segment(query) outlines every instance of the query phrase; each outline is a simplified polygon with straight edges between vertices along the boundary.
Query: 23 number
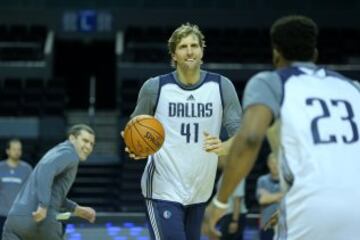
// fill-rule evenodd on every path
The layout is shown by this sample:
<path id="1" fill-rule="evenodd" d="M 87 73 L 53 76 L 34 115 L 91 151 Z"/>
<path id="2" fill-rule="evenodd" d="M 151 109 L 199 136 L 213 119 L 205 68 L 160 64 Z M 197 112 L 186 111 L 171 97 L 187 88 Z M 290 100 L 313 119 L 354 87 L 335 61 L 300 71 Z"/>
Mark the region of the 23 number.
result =
<path id="1" fill-rule="evenodd" d="M 330 115 L 329 107 L 323 99 L 317 98 L 308 98 L 305 105 L 312 106 L 316 103 L 318 103 L 322 109 L 323 113 L 315 118 L 311 121 L 311 130 L 314 142 L 314 144 L 321 144 L 336 143 L 337 139 L 335 135 L 331 134 L 326 138 L 321 138 L 320 135 L 318 126 L 319 124 L 319 120 L 327 118 L 331 118 L 331 113 Z M 344 143 L 349 144 L 353 143 L 359 140 L 359 133 L 357 124 L 354 121 L 354 114 L 353 109 L 350 103 L 346 100 L 342 100 L 336 99 L 338 100 L 330 100 L 330 107 L 344 107 L 348 115 L 341 117 L 341 121 L 342 120 L 348 123 L 351 128 L 352 132 L 352 136 L 350 137 L 343 135 L 341 136 Z"/>

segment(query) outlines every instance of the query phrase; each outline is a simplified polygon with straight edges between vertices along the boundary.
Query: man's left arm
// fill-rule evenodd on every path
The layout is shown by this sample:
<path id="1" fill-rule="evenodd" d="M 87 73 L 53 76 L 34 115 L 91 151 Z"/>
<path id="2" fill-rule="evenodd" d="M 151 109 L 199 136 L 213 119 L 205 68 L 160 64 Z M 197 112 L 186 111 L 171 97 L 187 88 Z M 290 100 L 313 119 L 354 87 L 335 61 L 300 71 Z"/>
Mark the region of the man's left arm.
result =
<path id="1" fill-rule="evenodd" d="M 94 223 L 96 216 L 96 212 L 93 208 L 79 205 L 75 202 L 67 198 L 66 198 L 63 203 L 62 207 L 64 211 L 70 212 L 72 213 L 76 216 L 87 220 L 92 223 Z M 70 217 L 70 213 L 69 215 L 65 218 L 69 218 Z"/>
<path id="2" fill-rule="evenodd" d="M 62 205 L 62 209 L 65 211 L 72 212 L 74 212 L 76 207 L 78 204 L 72 200 L 68 198 L 65 198 L 65 199 Z"/>
<path id="3" fill-rule="evenodd" d="M 254 164 L 267 130 L 272 120 L 272 113 L 270 109 L 264 105 L 252 105 L 245 112 L 240 131 L 236 134 L 224 167 L 224 178 L 217 196 L 217 200 L 226 204 L 228 198 L 231 194 L 237 185 L 244 177 L 248 175 Z"/>
<path id="4" fill-rule="evenodd" d="M 74 215 L 87 220 L 91 223 L 94 223 L 96 218 L 96 212 L 93 208 L 84 206 L 77 205 L 74 210 Z"/>
<path id="5" fill-rule="evenodd" d="M 236 233 L 238 231 L 239 227 L 240 209 L 241 204 L 241 200 L 242 198 L 238 196 L 232 196 L 233 200 L 233 209 L 231 221 L 228 228 L 228 232 L 232 234 Z"/>
<path id="6" fill-rule="evenodd" d="M 234 86 L 230 80 L 224 77 L 222 77 L 220 82 L 221 86 L 221 93 L 223 100 L 223 117 L 222 126 L 226 129 L 228 136 L 231 136 L 227 140 L 222 142 L 218 136 L 214 136 L 204 133 L 204 147 L 205 151 L 210 152 L 216 153 L 218 156 L 222 157 L 228 154 L 231 145 L 234 138 L 234 134 L 239 128 L 242 114 L 242 110 L 240 102 Z"/>
<path id="7" fill-rule="evenodd" d="M 240 126 L 240 123 L 242 115 L 242 108 L 237 94 L 234 86 L 230 80 L 226 78 L 222 78 L 221 85 L 222 94 L 223 98 L 223 105 L 224 103 L 223 110 L 223 125 L 227 132 L 228 136 L 233 137 Z M 231 142 L 230 140 L 227 147 L 231 147 Z"/>
<path id="8" fill-rule="evenodd" d="M 229 196 L 231 195 L 238 183 L 248 175 L 254 164 L 268 127 L 272 120 L 272 113 L 270 109 L 264 105 L 252 105 L 245 111 L 242 123 L 239 131 L 235 136 L 228 156 L 226 157 L 222 183 L 217 194 L 213 199 L 212 204 L 207 208 L 205 216 L 208 226 L 208 234 L 210 237 L 217 238 L 222 235 L 215 228 L 216 224 L 225 213 Z"/>
<path id="9" fill-rule="evenodd" d="M 239 220 L 241 213 L 242 208 L 241 210 L 242 201 L 245 201 L 245 180 L 244 180 L 239 183 L 231 197 L 233 198 L 233 207 L 232 220 L 228 230 L 230 233 L 234 233 L 238 231 L 239 225 Z"/>
<path id="10" fill-rule="evenodd" d="M 282 97 L 282 84 L 281 80 L 276 72 L 269 71 L 265 71 L 257 74 L 250 79 L 245 88 L 243 102 L 245 111 L 241 123 L 240 129 L 234 139 L 227 158 L 224 170 L 224 180 L 218 194 L 218 200 L 221 202 L 227 202 L 227 199 L 238 183 L 242 179 L 249 173 L 254 164 L 264 138 L 271 123 L 279 116 L 280 108 L 280 104 Z"/>

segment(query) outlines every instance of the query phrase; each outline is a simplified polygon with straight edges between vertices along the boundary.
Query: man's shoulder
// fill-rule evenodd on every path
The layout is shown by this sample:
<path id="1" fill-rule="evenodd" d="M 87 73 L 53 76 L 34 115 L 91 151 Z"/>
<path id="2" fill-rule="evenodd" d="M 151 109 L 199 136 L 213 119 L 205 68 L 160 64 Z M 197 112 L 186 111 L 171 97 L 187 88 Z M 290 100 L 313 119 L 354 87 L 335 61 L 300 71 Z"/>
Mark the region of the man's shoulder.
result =
<path id="1" fill-rule="evenodd" d="M 203 72 L 201 73 L 208 77 L 216 78 L 220 80 L 228 80 L 230 79 L 225 76 L 221 74 L 215 72 L 204 70 L 200 70 Z"/>
<path id="2" fill-rule="evenodd" d="M 258 88 L 261 88 L 262 90 L 267 89 L 271 89 L 275 87 L 276 86 L 281 86 L 281 79 L 279 75 L 276 71 L 262 71 L 253 75 L 248 81 L 246 89 L 251 89 L 251 91 L 256 90 L 256 92 Z"/>
<path id="3" fill-rule="evenodd" d="M 59 154 L 60 154 L 65 157 L 68 158 L 72 159 L 73 160 L 78 160 L 78 157 L 76 152 L 73 146 L 69 145 L 70 146 L 64 146 L 64 147 L 59 149 Z"/>
<path id="4" fill-rule="evenodd" d="M 4 168 L 7 167 L 6 160 L 1 160 L 0 163 L 0 168 Z"/>
<path id="5" fill-rule="evenodd" d="M 143 84 L 142 87 L 144 91 L 145 89 L 145 92 L 152 92 L 157 89 L 158 89 L 160 81 L 160 78 L 165 75 L 158 75 L 160 76 L 151 77 L 146 80 Z"/>
<path id="6" fill-rule="evenodd" d="M 50 150 L 49 151 L 46 155 L 51 156 L 53 156 L 59 158 L 67 158 L 73 160 L 78 160 L 78 157 L 74 147 L 69 141 L 65 141 L 61 143 L 60 143 Z"/>
<path id="7" fill-rule="evenodd" d="M 168 81 L 175 82 L 176 75 L 176 71 L 171 71 L 173 72 L 167 72 L 169 73 L 162 74 L 152 77 L 151 77 L 145 82 L 149 82 L 153 84 L 157 84 L 161 81 L 165 81 L 170 82 Z"/>
<path id="8" fill-rule="evenodd" d="M 30 169 L 31 171 L 32 167 L 29 163 L 28 163 L 22 160 L 21 160 L 19 165 L 24 168 Z"/>
<path id="9" fill-rule="evenodd" d="M 251 79 L 259 79 L 263 80 L 274 79 L 279 79 L 279 75 L 277 71 L 273 70 L 274 71 L 266 70 L 265 71 L 261 71 L 253 75 Z"/>
<path id="10" fill-rule="evenodd" d="M 203 70 L 202 69 L 202 73 L 204 76 L 204 81 L 214 81 L 221 85 L 223 89 L 224 88 L 227 89 L 232 87 L 234 86 L 231 80 L 227 77 L 221 74 L 209 71 Z"/>

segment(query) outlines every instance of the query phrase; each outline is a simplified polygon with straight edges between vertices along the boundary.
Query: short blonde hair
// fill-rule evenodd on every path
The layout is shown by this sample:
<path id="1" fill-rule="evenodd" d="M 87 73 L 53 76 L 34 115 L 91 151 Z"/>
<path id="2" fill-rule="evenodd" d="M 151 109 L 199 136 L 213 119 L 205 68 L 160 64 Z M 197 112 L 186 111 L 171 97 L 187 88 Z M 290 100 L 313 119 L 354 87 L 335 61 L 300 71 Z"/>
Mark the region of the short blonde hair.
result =
<path id="1" fill-rule="evenodd" d="M 169 53 L 171 57 L 171 66 L 175 67 L 176 66 L 176 62 L 172 59 L 172 56 L 175 52 L 177 46 L 183 38 L 184 38 L 190 35 L 194 35 L 198 38 L 201 49 L 206 47 L 205 42 L 205 38 L 198 26 L 194 24 L 186 23 L 187 24 L 183 24 L 174 31 L 168 41 L 168 47 Z"/>

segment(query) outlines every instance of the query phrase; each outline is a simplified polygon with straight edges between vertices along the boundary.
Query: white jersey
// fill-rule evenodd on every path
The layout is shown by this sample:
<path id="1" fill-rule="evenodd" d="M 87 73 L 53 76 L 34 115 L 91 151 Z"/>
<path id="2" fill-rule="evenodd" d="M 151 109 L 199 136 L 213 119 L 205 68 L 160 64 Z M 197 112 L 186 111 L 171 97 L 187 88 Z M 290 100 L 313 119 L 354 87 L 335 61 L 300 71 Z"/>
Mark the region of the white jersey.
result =
<path id="1" fill-rule="evenodd" d="M 221 93 L 220 88 L 220 75 L 208 73 L 203 83 L 196 88 L 191 90 L 185 89 L 177 84 L 171 73 L 160 77 L 160 87 L 157 105 L 155 111 L 155 117 L 162 122 L 165 130 L 165 140 L 161 149 L 156 153 L 149 157 L 142 179 L 142 191 L 145 198 L 165 200 L 176 202 L 186 205 L 200 203 L 207 201 L 212 193 L 217 166 L 218 157 L 213 153 L 207 153 L 203 148 L 203 133 L 207 132 L 212 135 L 219 136 L 222 122 L 223 110 Z"/>
<path id="2" fill-rule="evenodd" d="M 280 131 L 281 141 L 280 157 L 281 171 L 281 176 L 287 187 L 287 192 L 283 200 L 281 209 L 280 230 L 278 239 L 297 240 L 351 240 L 360 239 L 360 187 L 360 142 L 359 138 L 360 124 L 360 93 L 351 81 L 345 79 L 337 73 L 330 72 L 320 68 L 293 67 L 278 72 L 283 82 L 283 97 L 280 112 L 281 127 Z"/>

